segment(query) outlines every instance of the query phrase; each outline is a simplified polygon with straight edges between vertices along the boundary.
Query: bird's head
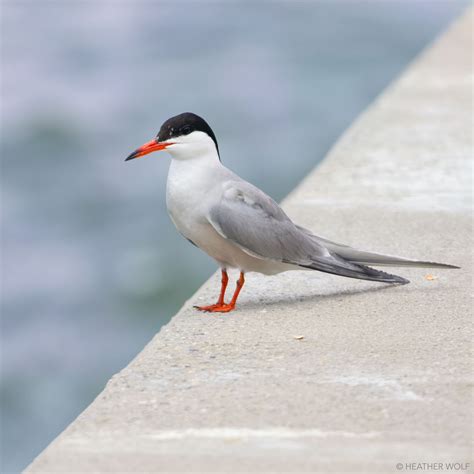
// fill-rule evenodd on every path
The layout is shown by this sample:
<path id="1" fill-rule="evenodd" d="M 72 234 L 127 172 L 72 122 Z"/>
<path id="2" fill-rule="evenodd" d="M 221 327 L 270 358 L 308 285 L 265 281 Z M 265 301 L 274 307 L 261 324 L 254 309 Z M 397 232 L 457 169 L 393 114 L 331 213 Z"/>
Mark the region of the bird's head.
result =
<path id="1" fill-rule="evenodd" d="M 218 144 L 214 133 L 205 120 L 193 113 L 186 112 L 170 118 L 164 122 L 155 138 L 141 146 L 127 157 L 126 161 L 141 157 L 155 151 L 165 150 L 169 152 L 173 158 L 182 159 L 188 159 L 201 156 L 213 155 L 219 156 Z"/>

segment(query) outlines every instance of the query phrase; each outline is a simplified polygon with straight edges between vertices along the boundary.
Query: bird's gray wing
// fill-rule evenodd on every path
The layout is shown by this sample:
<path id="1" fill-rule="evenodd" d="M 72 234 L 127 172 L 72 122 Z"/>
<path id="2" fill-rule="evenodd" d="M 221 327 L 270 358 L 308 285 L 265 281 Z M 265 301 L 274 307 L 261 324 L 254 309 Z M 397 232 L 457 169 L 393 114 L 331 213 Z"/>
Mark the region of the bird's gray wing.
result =
<path id="1" fill-rule="evenodd" d="M 217 200 L 213 198 L 213 204 L 209 206 L 208 219 L 211 224 L 221 236 L 231 241 L 248 254 L 258 258 L 292 264 L 325 272 L 356 278 L 393 282 L 406 282 L 404 279 L 368 268 L 345 260 L 332 252 L 293 223 L 276 202 L 256 187 L 244 181 L 225 181 Z"/>
<path id="2" fill-rule="evenodd" d="M 210 207 L 208 219 L 213 226 L 223 237 L 232 241 L 247 253 L 258 258 L 275 261 L 309 265 L 317 257 L 330 257 L 329 253 L 325 248 L 298 229 L 275 201 L 257 188 L 243 181 L 228 181 L 224 183 L 219 202 Z"/>

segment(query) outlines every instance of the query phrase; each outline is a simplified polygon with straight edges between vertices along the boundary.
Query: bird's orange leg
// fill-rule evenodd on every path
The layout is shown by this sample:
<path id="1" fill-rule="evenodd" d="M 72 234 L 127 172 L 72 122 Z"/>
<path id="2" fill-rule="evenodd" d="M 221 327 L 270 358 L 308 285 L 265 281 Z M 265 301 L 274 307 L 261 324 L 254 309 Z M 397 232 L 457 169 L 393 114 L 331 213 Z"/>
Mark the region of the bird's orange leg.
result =
<path id="1" fill-rule="evenodd" d="M 240 292 L 245 282 L 244 273 L 240 271 L 240 276 L 237 282 L 235 291 L 233 296 L 229 304 L 225 304 L 225 303 L 213 305 L 209 307 L 199 307 L 198 309 L 211 312 L 229 312 L 235 309 L 236 303 Z"/>
<path id="2" fill-rule="evenodd" d="M 228 275 L 225 268 L 220 271 L 222 276 L 221 281 L 221 289 L 219 297 L 217 303 L 213 305 L 205 306 L 195 306 L 193 307 L 202 311 L 212 311 L 216 308 L 224 306 L 225 304 L 224 300 L 226 289 L 228 282 Z"/>

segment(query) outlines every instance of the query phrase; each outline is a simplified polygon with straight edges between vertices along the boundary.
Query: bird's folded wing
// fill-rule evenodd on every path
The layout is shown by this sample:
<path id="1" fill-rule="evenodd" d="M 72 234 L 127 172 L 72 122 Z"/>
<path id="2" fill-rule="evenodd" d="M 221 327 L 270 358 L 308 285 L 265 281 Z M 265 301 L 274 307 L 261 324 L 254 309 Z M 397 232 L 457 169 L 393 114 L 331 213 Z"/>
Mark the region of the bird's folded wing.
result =
<path id="1" fill-rule="evenodd" d="M 217 200 L 212 200 L 212 204 L 209 208 L 207 217 L 210 223 L 221 236 L 231 241 L 248 254 L 258 258 L 292 264 L 342 276 L 387 282 L 406 283 L 405 279 L 391 275 L 348 261 L 332 252 L 301 228 L 297 227 L 282 210 L 277 203 L 257 188 L 248 183 L 241 181 L 226 181 Z"/>
<path id="2" fill-rule="evenodd" d="M 360 266 L 347 261 L 334 254 L 305 231 L 293 223 L 276 202 L 256 187 L 244 181 L 226 181 L 223 186 L 219 197 L 209 209 L 208 220 L 218 233 L 223 237 L 231 241 L 248 254 L 258 258 L 297 265 L 348 276 L 347 273 L 366 273 Z"/>
<path id="3" fill-rule="evenodd" d="M 237 181 L 228 181 L 224 183 L 220 198 L 216 204 L 210 207 L 208 215 L 209 221 L 219 234 L 234 243 L 247 253 L 258 258 L 302 265 L 310 265 L 317 257 L 330 257 L 329 252 L 322 246 L 296 227 L 276 202 L 260 190 L 249 183 Z"/>

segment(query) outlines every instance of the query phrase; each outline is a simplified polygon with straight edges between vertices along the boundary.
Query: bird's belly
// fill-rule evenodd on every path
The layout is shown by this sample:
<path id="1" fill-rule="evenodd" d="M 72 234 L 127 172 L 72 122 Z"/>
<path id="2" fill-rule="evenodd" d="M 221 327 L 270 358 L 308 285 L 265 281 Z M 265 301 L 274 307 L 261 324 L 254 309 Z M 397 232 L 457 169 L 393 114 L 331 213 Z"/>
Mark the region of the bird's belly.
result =
<path id="1" fill-rule="evenodd" d="M 236 268 L 245 272 L 256 272 L 270 275 L 293 269 L 294 266 L 272 261 L 265 260 L 252 256 L 240 249 L 237 245 L 221 236 L 210 223 L 203 219 L 196 218 L 196 213 L 177 213 L 169 208 L 169 213 L 172 220 L 179 232 L 185 237 L 218 262 L 221 266 L 226 267 Z"/>
<path id="2" fill-rule="evenodd" d="M 293 269 L 296 266 L 262 259 L 249 255 L 231 241 L 221 236 L 208 221 L 206 217 L 206 209 L 202 207 L 206 200 L 206 194 L 203 190 L 207 186 L 189 188 L 194 181 L 186 177 L 182 172 L 177 174 L 171 168 L 172 173 L 168 180 L 166 201 L 169 214 L 178 231 L 186 238 L 213 258 L 223 267 L 236 268 L 245 272 L 257 272 L 270 275 Z"/>

